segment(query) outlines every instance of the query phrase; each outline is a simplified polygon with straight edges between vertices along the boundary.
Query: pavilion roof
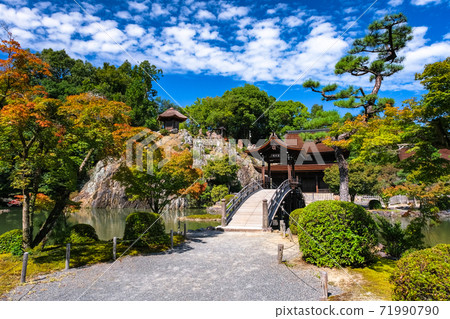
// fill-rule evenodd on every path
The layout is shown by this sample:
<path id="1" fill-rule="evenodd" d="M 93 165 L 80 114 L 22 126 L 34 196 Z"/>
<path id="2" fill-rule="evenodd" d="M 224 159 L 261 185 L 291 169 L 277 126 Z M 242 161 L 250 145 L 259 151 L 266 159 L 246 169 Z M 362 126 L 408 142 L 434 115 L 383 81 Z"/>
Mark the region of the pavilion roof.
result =
<path id="1" fill-rule="evenodd" d="M 305 144 L 310 143 L 314 143 L 320 153 L 333 153 L 334 151 L 332 148 L 325 145 L 323 143 L 305 142 L 303 140 L 298 133 L 290 133 L 286 134 L 284 141 L 279 138 L 275 133 L 272 133 L 268 140 L 263 144 L 259 147 L 255 149 L 249 149 L 248 152 L 256 152 L 260 153 L 271 152 L 273 146 L 279 146 L 288 150 L 296 152 L 300 152 L 304 149 L 307 153 L 312 153 L 313 150 Z"/>
<path id="2" fill-rule="evenodd" d="M 175 119 L 180 120 L 178 121 L 183 122 L 188 119 L 187 118 L 187 117 L 172 107 L 170 108 L 158 116 L 158 120 L 162 120 Z"/>

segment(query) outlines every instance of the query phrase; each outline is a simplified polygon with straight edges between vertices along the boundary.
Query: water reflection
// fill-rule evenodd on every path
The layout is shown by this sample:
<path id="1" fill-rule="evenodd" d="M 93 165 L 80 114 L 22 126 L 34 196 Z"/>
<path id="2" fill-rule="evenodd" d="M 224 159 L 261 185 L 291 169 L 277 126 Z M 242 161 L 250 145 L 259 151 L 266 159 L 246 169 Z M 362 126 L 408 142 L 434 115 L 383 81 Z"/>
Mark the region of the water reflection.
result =
<path id="1" fill-rule="evenodd" d="M 69 216 L 68 221 L 70 224 L 84 223 L 91 225 L 95 228 L 98 235 L 101 240 L 109 240 L 115 237 L 123 237 L 125 226 L 125 220 L 128 215 L 137 210 L 131 209 L 90 209 L 83 209 Z M 429 226 L 424 230 L 425 238 L 425 242 L 427 246 L 433 246 L 440 243 L 450 244 L 450 219 L 447 219 L 434 226 Z M 182 231 L 184 227 L 183 223 L 178 223 L 178 217 L 195 214 L 206 214 L 206 209 L 189 209 L 185 210 L 176 210 L 168 211 L 162 214 L 166 226 L 166 230 Z M 20 208 L 12 208 L 11 211 L 0 213 L 0 235 L 12 229 L 21 229 L 22 225 Z M 193 230 L 210 226 L 217 226 L 220 222 L 186 222 L 188 230 Z M 406 227 L 412 218 L 408 217 L 391 218 L 390 221 L 401 221 L 402 227 Z M 45 214 L 38 214 L 35 218 L 36 232 L 45 219 Z"/>
<path id="2" fill-rule="evenodd" d="M 100 240 L 109 240 L 115 237 L 123 238 L 126 217 L 130 214 L 136 211 L 144 211 L 146 210 L 124 209 L 100 209 L 89 208 L 85 209 L 82 209 L 70 215 L 67 222 L 75 224 L 82 223 L 91 225 L 95 228 Z M 164 221 L 166 227 L 166 231 L 174 230 L 175 231 L 182 231 L 184 227 L 183 223 L 178 222 L 178 217 L 195 214 L 205 214 L 207 210 L 201 209 L 188 209 L 184 210 L 170 210 L 162 213 L 162 218 Z M 193 230 L 210 226 L 216 226 L 220 224 L 217 222 L 187 222 L 187 230 Z"/>

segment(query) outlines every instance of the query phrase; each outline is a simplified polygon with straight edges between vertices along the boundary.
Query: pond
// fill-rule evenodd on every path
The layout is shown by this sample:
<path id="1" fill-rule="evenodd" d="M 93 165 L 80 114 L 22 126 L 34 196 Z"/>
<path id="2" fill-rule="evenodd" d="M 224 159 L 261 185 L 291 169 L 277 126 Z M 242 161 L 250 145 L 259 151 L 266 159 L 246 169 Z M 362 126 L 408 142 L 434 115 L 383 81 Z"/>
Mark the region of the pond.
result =
<path id="1" fill-rule="evenodd" d="M 98 235 L 101 240 L 109 240 L 115 237 L 123 238 L 125 226 L 125 220 L 128 215 L 137 210 L 131 209 L 82 209 L 71 214 L 68 219 L 68 224 L 76 224 L 83 223 L 91 225 L 95 228 Z M 175 231 L 184 230 L 184 223 L 187 223 L 187 230 L 194 230 L 211 226 L 217 226 L 221 223 L 215 221 L 195 222 L 178 222 L 178 217 L 196 214 L 206 214 L 206 209 L 187 209 L 182 211 L 178 210 L 170 211 L 161 214 L 166 227 L 166 231 L 174 230 Z M 0 234 L 13 229 L 20 229 L 22 224 L 21 217 L 21 212 L 20 208 L 13 208 L 11 211 L 0 214 Z M 38 214 L 35 220 L 36 225 L 41 224 L 44 220 L 44 216 Z M 144 211 L 142 209 L 138 211 Z"/>
<path id="2" fill-rule="evenodd" d="M 68 220 L 70 224 L 83 223 L 92 225 L 96 230 L 98 235 L 101 240 L 109 240 L 115 237 L 123 237 L 126 217 L 136 210 L 130 209 L 83 209 L 79 211 L 71 214 Z M 437 225 L 428 228 L 424 231 L 426 246 L 433 246 L 439 243 L 443 243 L 450 244 L 450 219 L 446 219 Z M 163 214 L 166 230 L 182 231 L 184 227 L 184 222 L 178 222 L 178 217 L 196 214 L 206 214 L 206 209 L 189 209 L 182 211 L 169 211 Z M 13 229 L 21 229 L 21 212 L 20 208 L 14 208 L 8 212 L 0 213 L 0 234 Z M 187 230 L 194 230 L 211 226 L 217 226 L 221 223 L 212 221 L 198 222 L 191 222 L 187 221 Z M 405 228 L 411 218 L 406 218 L 396 219 L 401 221 L 403 227 Z M 45 216 L 37 215 L 35 222 L 38 225 L 43 222 Z"/>

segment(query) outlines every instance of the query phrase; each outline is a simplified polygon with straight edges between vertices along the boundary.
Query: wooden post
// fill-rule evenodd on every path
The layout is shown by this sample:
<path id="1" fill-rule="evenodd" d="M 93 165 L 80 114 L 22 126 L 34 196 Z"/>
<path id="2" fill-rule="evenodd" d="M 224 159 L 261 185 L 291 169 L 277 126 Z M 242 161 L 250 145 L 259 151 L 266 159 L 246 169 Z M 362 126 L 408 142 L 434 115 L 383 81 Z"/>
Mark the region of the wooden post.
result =
<path id="1" fill-rule="evenodd" d="M 282 233 L 283 239 L 285 236 L 286 229 L 285 222 L 284 220 L 280 220 L 280 232 Z"/>
<path id="2" fill-rule="evenodd" d="M 284 245 L 282 244 L 278 244 L 278 263 L 281 264 L 282 262 L 283 255 Z"/>
<path id="3" fill-rule="evenodd" d="M 186 240 L 187 232 L 187 225 L 185 221 L 184 226 L 184 237 Z"/>
<path id="4" fill-rule="evenodd" d="M 171 250 L 173 250 L 174 242 L 173 234 L 173 230 L 170 230 L 170 236 Z"/>
<path id="5" fill-rule="evenodd" d="M 27 266 L 28 260 L 28 252 L 25 252 L 23 256 L 23 262 L 21 276 L 21 283 L 25 283 L 26 281 Z"/>
<path id="6" fill-rule="evenodd" d="M 293 242 L 293 238 L 292 233 L 290 229 L 289 227 L 287 231 L 290 241 Z"/>
<path id="7" fill-rule="evenodd" d="M 69 269 L 70 261 L 70 251 L 71 247 L 70 242 L 68 245 L 67 243 L 66 250 L 66 257 L 65 270 L 68 270 Z"/>
<path id="8" fill-rule="evenodd" d="M 327 272 L 323 271 L 320 272 L 321 285 L 322 295 L 320 299 L 320 301 L 324 301 L 328 300 L 328 279 Z"/>
<path id="9" fill-rule="evenodd" d="M 291 181 L 292 181 L 292 174 L 291 170 L 292 169 L 290 164 L 289 166 L 289 162 L 287 166 L 288 170 L 288 180 Z"/>
<path id="10" fill-rule="evenodd" d="M 225 227 L 227 223 L 226 220 L 226 204 L 225 199 L 222 199 L 221 202 L 221 211 L 222 215 L 221 224 L 222 227 Z"/>
<path id="11" fill-rule="evenodd" d="M 113 260 L 116 260 L 117 248 L 117 237 L 114 237 L 113 240 Z"/>
<path id="12" fill-rule="evenodd" d="M 263 199 L 262 210 L 263 210 L 262 215 L 262 226 L 263 230 L 269 229 L 268 228 L 268 203 L 267 199 Z"/>

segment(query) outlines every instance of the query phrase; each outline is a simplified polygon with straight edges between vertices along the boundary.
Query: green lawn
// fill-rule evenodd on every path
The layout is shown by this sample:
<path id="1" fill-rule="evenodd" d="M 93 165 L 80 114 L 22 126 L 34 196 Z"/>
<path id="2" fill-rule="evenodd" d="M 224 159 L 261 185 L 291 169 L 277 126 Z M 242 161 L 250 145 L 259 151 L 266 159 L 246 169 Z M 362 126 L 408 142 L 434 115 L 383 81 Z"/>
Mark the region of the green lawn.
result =
<path id="1" fill-rule="evenodd" d="M 63 270 L 65 266 L 66 247 L 61 245 L 48 246 L 43 249 L 37 248 L 29 251 L 29 258 L 27 272 L 27 282 L 33 281 L 37 276 L 51 273 L 56 271 Z M 99 241 L 91 244 L 72 244 L 71 251 L 70 267 L 74 268 L 86 265 L 113 261 L 112 241 L 107 242 L 103 241 Z M 22 256 L 13 256 L 10 254 L 0 254 L 0 297 L 16 286 L 20 284 L 20 280 L 22 264 Z M 169 249 L 169 244 L 162 244 L 158 245 L 151 245 L 144 247 L 133 247 L 125 253 L 127 255 L 135 255 L 161 252 Z M 118 239 L 117 250 L 117 259 L 123 254 L 132 242 L 122 242 Z M 174 235 L 174 246 L 179 245 L 184 241 L 184 237 L 180 235 Z"/>

